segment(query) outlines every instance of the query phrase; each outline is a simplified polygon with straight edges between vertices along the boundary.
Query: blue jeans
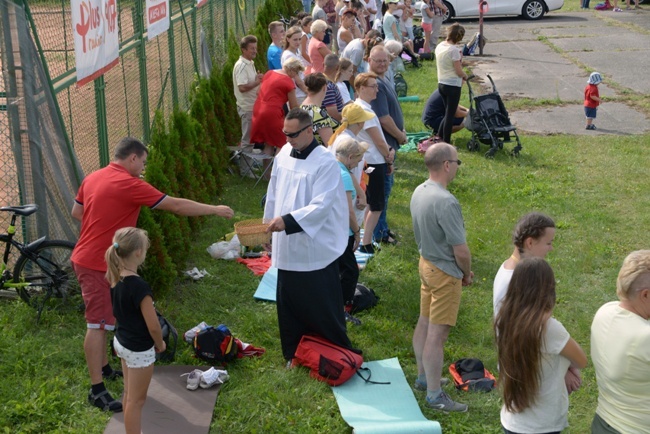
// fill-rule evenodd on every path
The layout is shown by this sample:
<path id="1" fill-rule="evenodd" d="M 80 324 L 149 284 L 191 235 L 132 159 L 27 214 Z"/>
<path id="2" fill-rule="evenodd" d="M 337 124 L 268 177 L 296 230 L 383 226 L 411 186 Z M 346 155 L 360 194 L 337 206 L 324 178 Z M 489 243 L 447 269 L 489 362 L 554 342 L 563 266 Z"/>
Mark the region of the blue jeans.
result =
<path id="1" fill-rule="evenodd" d="M 385 177 L 385 205 L 373 234 L 375 241 L 379 242 L 383 238 L 388 237 L 389 228 L 387 222 L 386 216 L 388 205 L 388 201 L 394 182 L 394 171 L 393 173 Z"/>
<path id="2" fill-rule="evenodd" d="M 312 5 L 312 0 L 302 0 L 302 4 L 305 12 L 310 14 Z"/>

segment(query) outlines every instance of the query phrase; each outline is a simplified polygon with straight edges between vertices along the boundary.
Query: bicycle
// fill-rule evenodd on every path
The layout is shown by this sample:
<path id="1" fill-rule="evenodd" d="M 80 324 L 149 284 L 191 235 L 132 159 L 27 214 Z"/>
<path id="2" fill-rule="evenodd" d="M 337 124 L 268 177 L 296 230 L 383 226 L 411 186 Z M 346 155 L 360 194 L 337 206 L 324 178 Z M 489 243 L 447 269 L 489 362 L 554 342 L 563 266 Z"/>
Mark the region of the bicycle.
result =
<path id="1" fill-rule="evenodd" d="M 0 288 L 7 290 L 15 290 L 22 300 L 29 305 L 37 309 L 37 323 L 40 319 L 41 314 L 52 298 L 59 299 L 65 303 L 71 297 L 81 293 L 79 284 L 71 265 L 70 259 L 75 243 L 62 240 L 48 240 L 42 237 L 32 242 L 24 244 L 14 239 L 16 228 L 16 220 L 18 216 L 27 217 L 35 213 L 39 209 L 35 203 L 21 206 L 9 206 L 0 208 L 0 212 L 12 212 L 11 221 L 6 233 L 0 235 L 0 243 L 5 242 L 3 260 L 0 264 Z M 12 248 L 17 249 L 20 253 L 13 269 L 13 273 L 9 271 L 8 262 Z"/>

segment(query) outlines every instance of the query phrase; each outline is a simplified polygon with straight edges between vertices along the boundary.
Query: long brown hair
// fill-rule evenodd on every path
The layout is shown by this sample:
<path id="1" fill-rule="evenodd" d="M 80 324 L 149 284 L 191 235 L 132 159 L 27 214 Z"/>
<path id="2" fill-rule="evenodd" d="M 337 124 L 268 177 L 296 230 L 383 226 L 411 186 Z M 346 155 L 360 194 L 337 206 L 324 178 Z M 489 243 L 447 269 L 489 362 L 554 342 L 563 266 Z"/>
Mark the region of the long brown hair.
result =
<path id="1" fill-rule="evenodd" d="M 290 38 L 296 34 L 302 34 L 302 30 L 300 26 L 295 26 L 288 29 L 285 34 L 285 37 L 283 49 L 286 50 L 289 48 L 290 44 Z"/>
<path id="2" fill-rule="evenodd" d="M 352 66 L 352 62 L 349 59 L 345 58 L 341 58 L 339 64 L 336 74 L 335 78 L 335 82 L 339 82 L 340 77 L 342 74 L 342 72 L 346 70 Z"/>
<path id="3" fill-rule="evenodd" d="M 511 412 L 518 413 L 532 406 L 535 402 L 540 385 L 541 363 L 541 351 L 546 322 L 555 304 L 555 280 L 553 270 L 543 258 L 529 258 L 519 262 L 515 268 L 507 292 L 495 321 L 494 327 L 496 338 L 500 376 L 499 383 L 506 409 Z"/>

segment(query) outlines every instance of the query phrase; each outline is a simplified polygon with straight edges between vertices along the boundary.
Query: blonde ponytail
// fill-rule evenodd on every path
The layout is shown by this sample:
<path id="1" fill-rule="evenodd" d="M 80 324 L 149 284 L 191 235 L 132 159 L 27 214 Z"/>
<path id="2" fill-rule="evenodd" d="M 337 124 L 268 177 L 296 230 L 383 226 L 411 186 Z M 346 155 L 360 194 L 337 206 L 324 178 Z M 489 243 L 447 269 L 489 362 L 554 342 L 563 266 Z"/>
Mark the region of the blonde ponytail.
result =
<path id="1" fill-rule="evenodd" d="M 113 238 L 112 244 L 107 250 L 105 254 L 105 259 L 107 266 L 106 278 L 112 288 L 120 281 L 120 272 L 122 268 L 122 259 L 127 258 L 137 250 L 142 250 L 144 254 L 149 247 L 150 243 L 147 232 L 141 229 L 131 227 L 128 227 L 117 230 Z"/>
<path id="2" fill-rule="evenodd" d="M 106 278 L 109 283 L 111 287 L 115 286 L 119 280 L 120 275 L 120 271 L 119 266 L 120 264 L 116 246 L 118 244 L 116 242 L 107 249 L 105 255 L 105 259 L 107 266 Z"/>

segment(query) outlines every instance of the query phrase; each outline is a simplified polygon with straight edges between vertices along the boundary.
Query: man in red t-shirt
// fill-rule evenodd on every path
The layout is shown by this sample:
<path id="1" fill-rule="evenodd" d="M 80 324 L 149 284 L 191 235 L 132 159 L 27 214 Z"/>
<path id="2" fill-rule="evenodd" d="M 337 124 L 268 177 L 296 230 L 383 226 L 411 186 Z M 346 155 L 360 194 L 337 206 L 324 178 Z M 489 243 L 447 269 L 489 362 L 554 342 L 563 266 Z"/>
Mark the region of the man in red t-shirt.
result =
<path id="1" fill-rule="evenodd" d="M 106 348 L 107 340 L 106 331 L 115 329 L 115 318 L 113 317 L 109 283 L 104 277 L 107 269 L 104 256 L 117 229 L 136 226 L 141 206 L 170 211 L 178 215 L 189 216 L 216 215 L 230 219 L 234 214 L 231 208 L 221 205 L 215 206 L 166 195 L 140 178 L 148 155 L 147 147 L 138 139 L 127 137 L 118 142 L 113 161 L 108 166 L 90 174 L 84 179 L 78 192 L 71 212 L 73 217 L 81 222 L 80 236 L 70 259 L 80 284 L 86 309 L 87 330 L 84 342 L 84 350 L 92 386 L 88 398 L 90 403 L 104 410 L 122 412 L 122 404 L 111 397 L 104 385 L 103 378 L 115 378 L 122 375 L 120 371 L 114 371 L 108 363 Z"/>

